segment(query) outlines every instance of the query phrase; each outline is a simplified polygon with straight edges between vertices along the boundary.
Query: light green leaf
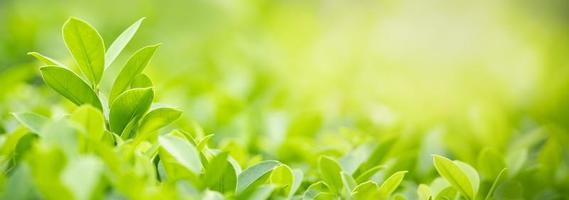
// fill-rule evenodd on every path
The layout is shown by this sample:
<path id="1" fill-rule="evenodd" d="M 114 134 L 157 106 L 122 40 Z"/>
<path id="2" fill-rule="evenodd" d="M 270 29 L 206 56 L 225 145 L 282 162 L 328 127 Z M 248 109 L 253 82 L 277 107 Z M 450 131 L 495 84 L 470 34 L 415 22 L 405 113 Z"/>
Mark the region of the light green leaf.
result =
<path id="1" fill-rule="evenodd" d="M 66 66 L 65 65 L 53 59 L 43 55 L 37 52 L 29 52 L 28 55 L 30 55 L 34 57 L 38 60 L 42 62 L 46 65 L 64 66 Z"/>
<path id="2" fill-rule="evenodd" d="M 458 193 L 457 189 L 454 188 L 456 187 L 450 186 L 443 189 L 436 195 L 435 200 L 453 200 L 457 199 Z"/>
<path id="3" fill-rule="evenodd" d="M 204 174 L 203 179 L 205 186 L 217 191 L 224 192 L 234 191 L 236 186 L 237 178 L 235 171 L 232 166 L 227 159 L 228 159 L 228 152 L 223 152 L 216 155 L 211 159 L 206 168 Z"/>
<path id="4" fill-rule="evenodd" d="M 432 192 L 428 185 L 422 184 L 420 184 L 417 189 L 417 193 L 418 197 L 419 200 L 431 200 L 432 196 Z"/>
<path id="5" fill-rule="evenodd" d="M 270 195 L 274 190 L 276 188 L 271 185 L 263 185 L 259 187 L 248 197 L 246 198 L 249 200 L 265 200 L 269 199 Z"/>
<path id="6" fill-rule="evenodd" d="M 397 172 L 392 175 L 383 182 L 379 188 L 379 191 L 380 195 L 384 197 L 388 197 L 395 191 L 402 181 L 407 171 L 401 171 Z"/>
<path id="7" fill-rule="evenodd" d="M 67 47 L 77 62 L 81 71 L 91 83 L 91 85 L 96 86 L 99 82 L 103 73 L 104 67 L 104 63 L 105 47 L 102 39 L 98 32 L 90 25 L 85 21 L 75 18 L 70 18 L 63 26 L 63 38 Z"/>
<path id="8" fill-rule="evenodd" d="M 341 178 L 344 188 L 346 192 L 346 194 L 351 194 L 352 190 L 356 187 L 357 183 L 356 182 L 351 175 L 348 174 L 342 171 L 341 174 Z"/>
<path id="9" fill-rule="evenodd" d="M 352 192 L 352 197 L 357 200 L 374 200 L 379 198 L 379 191 L 378 193 L 379 188 L 377 184 L 372 181 L 367 181 L 365 182 L 360 184 L 355 187 Z"/>
<path id="10" fill-rule="evenodd" d="M 92 199 L 94 194 L 101 191 L 96 191 L 98 182 L 102 179 L 100 176 L 104 168 L 103 163 L 97 157 L 89 156 L 85 156 L 71 161 L 64 170 L 62 176 L 62 181 L 65 186 L 70 189 L 76 199 L 81 200 L 85 200 Z"/>
<path id="11" fill-rule="evenodd" d="M 493 183 L 490 188 L 485 198 L 485 200 L 490 200 L 498 184 L 501 180 L 501 178 L 503 175 L 507 170 L 508 169 L 504 168 L 498 174 L 493 182 Z"/>
<path id="12" fill-rule="evenodd" d="M 503 168 L 505 168 L 505 161 L 501 155 L 495 150 L 490 148 L 485 148 L 479 155 L 477 161 L 477 168 L 481 175 L 485 180 L 490 180 L 494 179 Z"/>
<path id="13" fill-rule="evenodd" d="M 41 131 L 43 127 L 49 120 L 48 118 L 34 113 L 22 112 L 24 113 L 12 113 L 13 116 L 30 131 L 37 134 L 41 133 Z"/>
<path id="14" fill-rule="evenodd" d="M 475 196 L 478 192 L 480 183 L 480 179 L 477 171 L 473 167 L 466 163 L 459 161 L 455 160 L 457 161 L 453 161 L 457 166 L 461 168 L 464 173 L 465 171 L 465 173 L 469 179 L 469 180 L 473 187 Z"/>
<path id="15" fill-rule="evenodd" d="M 131 88 L 139 88 L 152 87 L 153 85 L 151 80 L 147 75 L 143 74 L 140 74 L 136 75 L 131 84 Z"/>
<path id="16" fill-rule="evenodd" d="M 528 149 L 524 148 L 520 149 L 518 149 L 511 151 L 507 154 L 506 160 L 506 164 L 508 169 L 508 173 L 509 177 L 513 177 L 519 173 L 522 169 L 527 160 L 528 156 Z"/>
<path id="17" fill-rule="evenodd" d="M 448 181 L 451 185 L 457 189 L 463 194 L 464 194 L 467 199 L 473 200 L 475 197 L 475 192 L 474 187 L 469 178 L 467 174 L 454 162 L 442 156 L 434 155 L 433 159 L 435 167 L 439 174 Z"/>
<path id="18" fill-rule="evenodd" d="M 268 161 L 263 161 L 257 164 L 246 169 L 240 174 L 239 175 L 237 180 L 238 180 L 236 189 L 236 193 L 240 193 L 244 191 L 250 187 L 253 183 L 266 174 L 267 174 L 273 170 L 273 169 L 281 164 L 280 162 L 272 160 L 266 160 Z"/>
<path id="19" fill-rule="evenodd" d="M 271 184 L 283 189 L 285 191 L 285 195 L 289 196 L 288 195 L 291 190 L 291 186 L 292 186 L 294 181 L 294 177 L 292 169 L 291 169 L 287 165 L 283 164 L 273 169 L 269 179 Z"/>
<path id="20" fill-rule="evenodd" d="M 326 156 L 322 156 L 319 160 L 318 165 L 319 172 L 321 176 L 321 177 L 328 185 L 333 192 L 339 193 L 340 191 L 343 187 L 342 181 L 340 173 L 342 170 L 338 162 L 331 158 Z"/>
<path id="21" fill-rule="evenodd" d="M 144 47 L 139 50 L 133 54 L 119 74 L 115 80 L 112 87 L 111 92 L 109 96 L 109 102 L 113 102 L 120 94 L 127 90 L 130 85 L 137 75 L 141 74 L 145 67 L 147 66 L 155 52 L 160 45 L 158 44 L 156 45 L 152 45 Z"/>
<path id="22" fill-rule="evenodd" d="M 102 139 L 105 133 L 105 120 L 103 115 L 101 111 L 89 105 L 83 105 L 74 111 L 71 116 L 71 119 L 82 126 L 85 130 L 88 135 L 95 139 Z"/>
<path id="23" fill-rule="evenodd" d="M 134 36 L 141 24 L 145 18 L 143 17 L 135 22 L 121 33 L 112 43 L 109 47 L 105 55 L 105 68 L 106 68 L 111 65 L 118 56 Z"/>
<path id="24" fill-rule="evenodd" d="M 189 142 L 179 137 L 170 134 L 168 135 L 164 135 L 159 137 L 159 143 L 162 149 L 170 155 L 176 160 L 184 167 L 194 174 L 198 174 L 202 171 L 202 166 L 198 152 L 194 146 Z"/>
<path id="25" fill-rule="evenodd" d="M 324 193 L 329 191 L 328 187 L 324 182 L 320 181 L 310 185 L 305 191 L 303 194 L 303 200 L 310 200 L 315 199 L 320 193 Z"/>
<path id="26" fill-rule="evenodd" d="M 137 120 L 149 109 L 153 99 L 153 92 L 152 88 L 137 88 L 126 91 L 122 94 L 111 104 L 110 109 L 109 119 L 111 131 L 122 135 L 125 128 L 128 124 Z"/>
<path id="27" fill-rule="evenodd" d="M 288 198 L 291 199 L 299 188 L 303 180 L 303 175 L 304 177 L 303 171 L 302 171 L 298 169 L 294 169 L 293 171 L 294 179 L 293 183 L 291 187 L 291 189 L 289 193 Z"/>
<path id="28" fill-rule="evenodd" d="M 182 112 L 178 110 L 171 108 L 158 108 L 151 111 L 144 116 L 140 124 L 139 132 L 140 136 L 136 139 L 141 139 L 143 140 L 148 138 L 151 133 L 156 131 L 159 129 L 164 127 L 169 124 L 173 122 L 181 116 Z"/>
<path id="29" fill-rule="evenodd" d="M 362 173 L 356 178 L 356 182 L 358 183 L 362 183 L 368 180 L 378 172 L 383 169 L 385 169 L 385 166 L 381 165 L 372 168 Z"/>
<path id="30" fill-rule="evenodd" d="M 55 66 L 48 66 L 40 68 L 44 80 L 46 84 L 57 92 L 71 101 L 77 105 L 90 104 L 96 108 L 102 110 L 101 104 L 95 92 L 80 78 L 74 73 L 64 68 Z"/>

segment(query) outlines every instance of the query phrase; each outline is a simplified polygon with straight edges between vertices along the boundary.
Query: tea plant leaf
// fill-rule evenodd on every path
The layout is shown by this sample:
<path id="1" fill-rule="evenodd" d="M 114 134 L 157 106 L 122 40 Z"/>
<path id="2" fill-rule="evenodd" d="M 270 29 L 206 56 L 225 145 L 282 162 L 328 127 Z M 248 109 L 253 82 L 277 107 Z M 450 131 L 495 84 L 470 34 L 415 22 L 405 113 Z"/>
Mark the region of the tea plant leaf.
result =
<path id="1" fill-rule="evenodd" d="M 105 133 L 105 120 L 103 114 L 97 109 L 89 105 L 82 105 L 71 114 L 71 119 L 85 128 L 85 132 L 90 136 L 95 139 L 102 139 Z"/>
<path id="2" fill-rule="evenodd" d="M 502 175 L 508 170 L 505 168 L 501 170 L 493 182 L 493 183 L 490 188 L 485 198 L 485 200 L 490 200 L 498 184 L 501 180 Z"/>
<path id="3" fill-rule="evenodd" d="M 84 21 L 77 18 L 69 18 L 63 26 L 63 38 L 67 47 L 79 66 L 80 71 L 82 72 L 91 83 L 91 85 L 96 86 L 99 82 L 103 73 L 104 67 L 104 63 L 105 47 L 102 39 L 98 32 L 91 25 Z"/>
<path id="4" fill-rule="evenodd" d="M 324 182 L 320 181 L 310 185 L 305 191 L 302 198 L 304 200 L 311 200 L 316 198 L 320 193 L 324 193 L 328 191 L 328 187 Z"/>
<path id="5" fill-rule="evenodd" d="M 340 173 L 342 170 L 338 162 L 331 158 L 326 156 L 322 156 L 319 160 L 318 165 L 319 172 L 321 177 L 328 185 L 333 192 L 339 193 L 343 186 L 341 177 Z"/>
<path id="6" fill-rule="evenodd" d="M 159 129 L 164 127 L 173 122 L 181 116 L 182 112 L 178 110 L 171 108 L 158 108 L 151 111 L 145 115 L 141 121 L 139 131 L 139 139 L 145 139 L 149 137 L 148 134 L 156 131 Z"/>
<path id="7" fill-rule="evenodd" d="M 367 181 L 365 182 L 360 184 L 356 186 L 353 190 L 351 194 L 354 199 L 361 200 L 369 200 L 378 199 L 379 197 L 379 191 L 378 193 L 379 188 L 377 184 L 372 181 Z"/>
<path id="8" fill-rule="evenodd" d="M 38 134 L 40 134 L 43 127 L 49 120 L 48 118 L 34 113 L 22 112 L 24 113 L 12 113 L 13 116 L 23 125 L 32 132 Z"/>
<path id="9" fill-rule="evenodd" d="M 341 178 L 344 188 L 346 192 L 346 194 L 351 194 L 351 191 L 355 188 L 357 184 L 355 180 L 354 180 L 352 176 L 342 171 L 341 174 Z"/>
<path id="10" fill-rule="evenodd" d="M 64 66 L 63 64 L 53 59 L 43 55 L 37 52 L 29 52 L 28 55 L 30 55 L 34 57 L 38 60 L 42 62 L 46 65 Z"/>
<path id="11" fill-rule="evenodd" d="M 70 189 L 76 199 L 81 200 L 85 200 L 92 199 L 95 194 L 101 191 L 97 191 L 97 185 L 100 180 L 100 176 L 103 170 L 103 163 L 97 158 L 92 156 L 88 156 L 77 159 L 73 160 L 64 170 L 62 176 L 62 181 L 65 186 Z"/>
<path id="12" fill-rule="evenodd" d="M 237 178 L 235 171 L 232 166 L 227 159 L 228 159 L 228 152 L 222 152 L 213 157 L 209 162 L 205 170 L 203 178 L 206 187 L 222 192 L 234 191 L 236 186 Z"/>
<path id="13" fill-rule="evenodd" d="M 479 155 L 477 161 L 477 168 L 483 178 L 491 180 L 492 179 L 496 177 L 503 168 L 505 168 L 505 161 L 501 155 L 495 150 L 489 148 L 485 148 Z"/>
<path id="14" fill-rule="evenodd" d="M 395 191 L 402 181 L 407 171 L 400 171 L 393 174 L 383 182 L 379 188 L 379 192 L 381 196 L 386 197 L 388 197 Z"/>
<path id="15" fill-rule="evenodd" d="M 80 78 L 74 73 L 64 68 L 55 66 L 47 66 L 40 69 L 44 80 L 46 84 L 57 92 L 71 101 L 77 105 L 89 104 L 100 110 L 103 110 L 99 99 L 94 91 Z"/>
<path id="16" fill-rule="evenodd" d="M 463 194 L 464 194 L 466 198 L 471 200 L 475 198 L 475 193 L 473 183 L 471 183 L 469 178 L 467 174 L 457 165 L 452 161 L 447 158 L 437 155 L 433 155 L 433 159 L 435 167 L 439 174 L 448 181 L 451 185 L 457 189 Z"/>
<path id="17" fill-rule="evenodd" d="M 161 44 L 153 45 L 144 47 L 139 50 L 132 55 L 128 61 L 115 80 L 112 87 L 109 97 L 109 102 L 113 102 L 120 94 L 127 90 L 130 85 L 137 75 L 141 74 L 145 67 L 147 66 L 155 52 L 160 45 Z"/>
<path id="18" fill-rule="evenodd" d="M 270 196 L 272 192 L 273 192 L 275 188 L 271 185 L 263 185 L 259 187 L 248 197 L 246 198 L 249 200 L 264 200 L 269 199 Z"/>
<path id="19" fill-rule="evenodd" d="M 457 161 L 453 161 L 457 166 L 461 168 L 462 171 L 466 174 L 468 178 L 470 183 L 472 184 L 475 196 L 478 192 L 480 183 L 480 179 L 477 171 L 471 166 L 470 165 L 460 161 L 456 160 Z"/>
<path id="20" fill-rule="evenodd" d="M 450 186 L 447 187 L 443 189 L 436 195 L 435 200 L 453 200 L 457 199 L 458 193 L 457 189 L 454 188 L 456 187 Z"/>
<path id="21" fill-rule="evenodd" d="M 285 196 L 289 194 L 294 181 L 294 175 L 292 169 L 286 165 L 282 164 L 281 165 L 273 169 L 273 171 L 272 171 L 269 179 L 271 184 L 273 184 L 278 187 L 284 190 L 285 192 Z"/>
<path id="22" fill-rule="evenodd" d="M 137 88 L 126 91 L 122 94 L 111 104 L 110 109 L 109 119 L 111 131 L 122 135 L 123 131 L 128 124 L 139 119 L 145 112 L 149 109 L 153 99 L 153 92 L 152 88 Z"/>
<path id="23" fill-rule="evenodd" d="M 303 171 L 302 171 L 298 169 L 294 169 L 293 172 L 294 180 L 289 193 L 288 197 L 290 200 L 299 188 L 301 185 L 303 178 Z"/>
<path id="24" fill-rule="evenodd" d="M 121 33 L 111 44 L 107 50 L 106 54 L 105 55 L 105 68 L 106 68 L 111 65 L 114 61 L 120 54 L 133 37 L 144 20 L 145 18 L 143 17 L 135 22 Z"/>
<path id="25" fill-rule="evenodd" d="M 236 188 L 236 193 L 240 193 L 244 191 L 250 187 L 253 183 L 266 174 L 267 174 L 273 170 L 273 169 L 281 164 L 280 162 L 272 160 L 266 160 L 268 161 L 263 161 L 257 164 L 246 169 L 241 173 L 238 176 L 238 180 Z"/>
<path id="26" fill-rule="evenodd" d="M 381 165 L 372 168 L 362 173 L 356 178 L 356 182 L 358 183 L 362 183 L 368 180 L 378 172 L 383 169 L 385 169 L 385 166 Z"/>
<path id="27" fill-rule="evenodd" d="M 153 86 L 152 82 L 148 76 L 144 74 L 140 74 L 136 76 L 135 76 L 132 82 L 131 83 L 131 88 L 140 88 L 151 87 Z"/>
<path id="28" fill-rule="evenodd" d="M 160 145 L 162 149 L 174 158 L 181 165 L 187 169 L 195 174 L 199 174 L 203 168 L 200 160 L 198 152 L 194 146 L 189 142 L 179 137 L 175 136 L 171 134 L 160 136 L 158 140 Z"/>
<path id="29" fill-rule="evenodd" d="M 428 186 L 424 184 L 420 184 L 417 189 L 417 193 L 418 197 L 419 200 L 431 200 L 432 196 L 432 194 L 431 190 Z"/>

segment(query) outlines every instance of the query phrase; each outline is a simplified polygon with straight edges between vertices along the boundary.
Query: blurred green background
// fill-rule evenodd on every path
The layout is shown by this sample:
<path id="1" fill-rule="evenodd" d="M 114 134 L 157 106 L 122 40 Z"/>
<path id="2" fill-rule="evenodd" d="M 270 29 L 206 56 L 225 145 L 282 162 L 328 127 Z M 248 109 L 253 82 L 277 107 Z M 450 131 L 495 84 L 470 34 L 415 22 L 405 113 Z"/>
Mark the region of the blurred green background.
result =
<path id="1" fill-rule="evenodd" d="M 397 1 L 393 0 L 324 0 L 320 1 L 286 0 L 267 1 L 257 0 L 126 1 L 108 0 L 86 1 L 44 0 L 0 0 L 0 112 L 5 130 L 16 125 L 9 112 L 34 111 L 51 115 L 63 115 L 70 102 L 60 104 L 61 98 L 43 85 L 37 71 L 39 64 L 26 52 L 37 51 L 74 65 L 61 38 L 61 24 L 72 15 L 84 19 L 97 28 L 105 41 L 112 41 L 126 27 L 141 17 L 147 17 L 141 29 L 111 69 L 117 72 L 132 52 L 148 43 L 163 43 L 147 71 L 156 87 L 158 101 L 175 106 L 185 111 L 184 119 L 178 121 L 178 126 L 194 128 L 199 124 L 205 133 L 215 133 L 214 143 L 230 146 L 234 142 L 246 146 L 244 150 L 288 163 L 314 162 L 318 153 L 341 154 L 359 145 L 391 137 L 404 138 L 399 154 L 414 161 L 418 168 L 427 165 L 430 153 L 445 152 L 470 163 L 475 163 L 481 148 L 490 147 L 505 152 L 547 144 L 561 153 L 552 162 L 540 160 L 541 164 L 551 167 L 568 166 L 569 90 L 569 2 L 565 0 L 532 1 L 528 0 L 482 0 L 478 1 L 424 0 Z M 103 89 L 109 89 L 113 77 L 104 77 Z M 419 169 L 416 179 L 424 179 Z M 564 178 L 568 174 L 552 176 Z"/>

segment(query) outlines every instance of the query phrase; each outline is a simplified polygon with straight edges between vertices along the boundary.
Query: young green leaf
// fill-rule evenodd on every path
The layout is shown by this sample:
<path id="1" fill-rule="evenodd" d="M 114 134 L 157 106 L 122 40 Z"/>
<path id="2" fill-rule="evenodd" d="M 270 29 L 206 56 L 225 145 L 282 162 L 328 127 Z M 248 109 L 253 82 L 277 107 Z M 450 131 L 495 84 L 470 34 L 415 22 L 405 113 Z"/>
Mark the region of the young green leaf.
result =
<path id="1" fill-rule="evenodd" d="M 99 82 L 103 73 L 104 67 L 104 63 L 105 47 L 102 39 L 98 32 L 90 25 L 85 21 L 75 18 L 71 18 L 66 21 L 63 27 L 63 38 L 67 47 L 77 62 L 81 71 L 91 83 L 91 85 L 96 86 Z"/>
<path id="2" fill-rule="evenodd" d="M 29 113 L 26 112 L 22 113 L 12 113 L 13 116 L 30 131 L 37 134 L 41 133 L 41 131 L 43 127 L 49 120 L 48 118 L 34 113 Z"/>
<path id="3" fill-rule="evenodd" d="M 505 161 L 501 155 L 495 150 L 494 149 L 486 148 L 479 154 L 477 161 L 477 168 L 480 173 L 484 179 L 489 180 L 491 180 L 497 176 L 501 169 L 505 168 Z"/>
<path id="4" fill-rule="evenodd" d="M 109 97 L 109 102 L 113 102 L 115 98 L 117 98 L 123 91 L 127 90 L 130 85 L 137 75 L 141 74 L 145 67 L 147 66 L 155 52 L 160 45 L 152 45 L 144 47 L 139 50 L 133 54 L 119 74 L 115 80 L 112 87 Z"/>
<path id="5" fill-rule="evenodd" d="M 146 139 L 150 133 L 154 132 L 163 127 L 173 122 L 181 116 L 182 112 L 178 110 L 171 108 L 158 108 L 151 111 L 144 116 L 140 124 L 139 133 L 139 139 Z"/>
<path id="6" fill-rule="evenodd" d="M 392 175 L 383 182 L 379 188 L 379 192 L 382 197 L 388 197 L 395 191 L 402 181 L 407 171 L 400 171 L 398 172 L 397 172 Z"/>
<path id="7" fill-rule="evenodd" d="M 244 191 L 250 187 L 253 183 L 266 174 L 267 174 L 273 170 L 273 169 L 281 164 L 280 162 L 272 160 L 266 160 L 268 161 L 263 161 L 255 165 L 250 167 L 245 170 L 240 174 L 239 175 L 237 180 L 238 180 L 236 188 L 236 193 L 240 193 Z"/>
<path id="8" fill-rule="evenodd" d="M 228 159 L 228 152 L 222 152 L 213 157 L 210 161 L 205 170 L 203 178 L 206 187 L 217 191 L 224 192 L 234 191 L 236 186 L 237 178 L 235 171 L 232 166 L 227 159 Z"/>
<path id="9" fill-rule="evenodd" d="M 143 74 L 139 74 L 137 75 L 136 75 L 130 85 L 132 89 L 133 88 L 139 88 L 152 87 L 153 85 L 151 80 L 147 75 Z"/>
<path id="10" fill-rule="evenodd" d="M 314 183 L 307 188 L 303 194 L 303 200 L 311 200 L 316 198 L 319 194 L 328 192 L 328 187 L 324 182 L 320 181 L 315 183 Z"/>
<path id="11" fill-rule="evenodd" d="M 64 66 L 63 64 L 53 59 L 43 55 L 37 52 L 29 52 L 28 55 L 30 55 L 34 57 L 38 60 L 42 62 L 46 65 Z"/>
<path id="12" fill-rule="evenodd" d="M 378 172 L 383 169 L 385 169 L 385 166 L 381 165 L 372 168 L 362 173 L 356 178 L 356 182 L 358 183 L 362 183 L 368 180 Z"/>
<path id="13" fill-rule="evenodd" d="M 419 200 L 431 200 L 432 196 L 432 192 L 428 185 L 422 184 L 420 184 L 417 189 L 417 193 L 418 197 Z"/>
<path id="14" fill-rule="evenodd" d="M 105 68 L 106 68 L 111 65 L 118 56 L 134 36 L 141 24 L 145 18 L 143 17 L 135 22 L 121 33 L 112 43 L 109 47 L 105 55 Z"/>
<path id="15" fill-rule="evenodd" d="M 469 178 L 467 174 L 457 165 L 452 161 L 447 158 L 437 155 L 433 155 L 433 159 L 435 167 L 439 174 L 448 181 L 451 185 L 457 189 L 463 194 L 464 194 L 467 199 L 473 200 L 475 197 L 475 192 L 474 187 Z"/>
<path id="16" fill-rule="evenodd" d="M 358 185 L 353 189 L 352 194 L 351 194 L 354 199 L 361 200 L 371 200 L 378 199 L 379 197 L 379 191 L 378 193 L 379 188 L 377 184 L 372 181 L 367 181 Z"/>
<path id="17" fill-rule="evenodd" d="M 78 159 L 72 160 L 64 170 L 61 178 L 64 185 L 70 189 L 76 199 L 81 200 L 88 200 L 93 198 L 95 194 L 102 191 L 96 191 L 98 182 L 101 181 L 100 175 L 101 175 L 104 168 L 103 164 L 97 157 L 91 156 L 86 156 Z"/>
<path id="18" fill-rule="evenodd" d="M 86 133 L 90 136 L 95 139 L 102 139 L 105 133 L 105 120 L 103 115 L 101 111 L 89 105 L 82 105 L 72 113 L 71 118 L 74 121 L 79 124 L 84 128 Z"/>
<path id="19" fill-rule="evenodd" d="M 457 166 L 461 168 L 462 171 L 466 174 L 468 178 L 470 183 L 472 184 L 475 196 L 478 192 L 480 183 L 480 179 L 477 171 L 473 167 L 466 163 L 456 160 L 457 161 L 453 161 Z"/>
<path id="20" fill-rule="evenodd" d="M 344 188 L 346 192 L 346 194 L 351 194 L 352 190 L 356 187 L 357 183 L 356 182 L 351 175 L 348 174 L 342 171 L 341 173 L 341 177 Z"/>
<path id="21" fill-rule="evenodd" d="M 343 187 L 342 181 L 340 173 L 342 170 L 338 162 L 331 158 L 326 156 L 322 156 L 319 160 L 318 165 L 319 172 L 321 177 L 328 185 L 333 192 L 339 193 L 340 191 Z"/>
<path id="22" fill-rule="evenodd" d="M 490 200 L 498 184 L 501 180 L 501 178 L 503 175 L 507 170 L 505 167 L 504 169 L 502 169 L 496 177 L 491 186 L 491 187 L 488 192 L 485 198 L 485 200 Z"/>
<path id="23" fill-rule="evenodd" d="M 77 105 L 89 104 L 100 110 L 103 110 L 99 99 L 94 91 L 80 78 L 74 73 L 64 68 L 55 66 L 47 66 L 40 69 L 44 80 L 46 84 L 57 92 L 71 101 Z"/>
<path id="24" fill-rule="evenodd" d="M 153 92 L 152 88 L 137 88 L 126 91 L 122 94 L 111 104 L 110 109 L 109 119 L 111 131 L 121 135 L 126 126 L 133 121 L 137 120 L 149 109 L 153 99 Z"/>
<path id="25" fill-rule="evenodd" d="M 176 136 L 170 135 L 166 135 L 160 136 L 158 140 L 160 145 L 162 149 L 170 155 L 176 160 L 184 167 L 190 171 L 195 174 L 199 174 L 203 168 L 200 160 L 198 152 L 194 146 L 188 141 Z"/>
<path id="26" fill-rule="evenodd" d="M 436 195 L 435 200 L 452 200 L 457 199 L 458 193 L 457 189 L 454 188 L 456 187 L 451 186 L 447 186 L 449 187 L 444 188 Z"/>
<path id="27" fill-rule="evenodd" d="M 291 189 L 288 196 L 289 199 L 292 199 L 293 196 L 299 188 L 302 182 L 304 174 L 302 173 L 304 172 L 298 169 L 294 169 L 293 172 L 294 179 L 293 183 L 291 187 Z"/>
<path id="28" fill-rule="evenodd" d="M 271 184 L 273 184 L 278 187 L 283 189 L 285 193 L 285 195 L 288 195 L 291 190 L 291 187 L 294 181 L 294 177 L 292 169 L 290 169 L 287 165 L 283 164 L 273 169 L 269 179 Z"/>

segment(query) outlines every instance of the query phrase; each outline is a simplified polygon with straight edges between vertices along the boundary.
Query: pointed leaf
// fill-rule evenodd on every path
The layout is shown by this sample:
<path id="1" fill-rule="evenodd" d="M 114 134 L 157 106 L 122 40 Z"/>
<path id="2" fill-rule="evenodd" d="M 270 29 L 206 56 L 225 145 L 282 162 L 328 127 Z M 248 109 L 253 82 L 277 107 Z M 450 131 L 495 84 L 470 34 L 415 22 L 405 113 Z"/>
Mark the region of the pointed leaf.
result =
<path id="1" fill-rule="evenodd" d="M 203 179 L 206 186 L 214 190 L 219 191 L 223 193 L 225 192 L 234 191 L 236 186 L 237 178 L 235 171 L 232 166 L 227 159 L 228 159 L 228 152 L 222 152 L 212 158 L 206 167 Z"/>
<path id="2" fill-rule="evenodd" d="M 152 82 L 148 76 L 144 74 L 138 74 L 133 80 L 131 83 L 131 88 L 140 88 L 151 87 L 153 86 Z"/>
<path id="3" fill-rule="evenodd" d="M 117 98 L 123 91 L 127 90 L 131 83 L 137 75 L 141 74 L 145 67 L 147 66 L 155 52 L 160 45 L 152 45 L 144 47 L 139 50 L 133 54 L 119 74 L 115 80 L 112 87 L 111 92 L 109 96 L 109 102 L 113 102 L 115 98 Z"/>
<path id="4" fill-rule="evenodd" d="M 79 68 L 92 85 L 97 85 L 101 78 L 104 68 L 104 59 L 105 49 L 103 41 L 98 32 L 90 25 L 85 21 L 75 18 L 71 18 L 66 21 L 63 27 L 63 38 L 67 47 L 79 66 Z"/>
<path id="5" fill-rule="evenodd" d="M 42 62 L 46 65 L 53 65 L 60 66 L 64 66 L 63 64 L 53 59 L 43 55 L 37 52 L 29 52 L 28 55 L 30 55 L 34 57 L 38 60 Z"/>
<path id="6" fill-rule="evenodd" d="M 463 194 L 464 194 L 467 199 L 474 199 L 475 194 L 473 185 L 470 181 L 468 175 L 457 165 L 452 161 L 447 158 L 438 155 L 434 155 L 433 158 L 434 164 L 436 169 L 441 176 L 446 179 L 449 183 Z"/>
<path id="7" fill-rule="evenodd" d="M 102 139 L 105 133 L 105 120 L 103 115 L 101 111 L 89 105 L 83 105 L 74 111 L 71 116 L 71 119 L 82 126 L 85 130 L 88 135 L 95 139 Z"/>
<path id="8" fill-rule="evenodd" d="M 379 199 L 379 191 L 378 193 L 379 188 L 375 182 L 371 181 L 367 181 L 365 182 L 360 184 L 355 187 L 352 192 L 352 196 L 354 199 L 361 200 L 366 200 Z"/>
<path id="9" fill-rule="evenodd" d="M 170 135 L 164 135 L 159 137 L 159 143 L 162 149 L 170 155 L 176 160 L 184 167 L 194 174 L 198 174 L 202 171 L 202 166 L 198 152 L 194 146 L 189 142 L 179 137 L 175 136 L 168 134 Z"/>
<path id="10" fill-rule="evenodd" d="M 41 131 L 43 127 L 49 120 L 48 118 L 34 113 L 22 112 L 24 113 L 12 113 L 13 116 L 30 131 L 34 133 L 39 134 Z"/>
<path id="11" fill-rule="evenodd" d="M 140 136 L 140 139 L 146 139 L 150 133 L 154 132 L 161 128 L 162 128 L 178 119 L 182 113 L 181 111 L 171 108 L 158 108 L 151 111 L 144 116 L 140 124 L 139 132 Z"/>
<path id="12" fill-rule="evenodd" d="M 273 184 L 278 187 L 282 188 L 285 192 L 285 195 L 289 196 L 288 195 L 291 190 L 291 187 L 294 181 L 294 177 L 292 169 L 291 169 L 287 165 L 283 164 L 273 169 L 269 179 L 271 184 Z"/>
<path id="13" fill-rule="evenodd" d="M 152 88 L 139 88 L 133 89 L 127 91 L 122 94 L 111 104 L 109 118 L 111 131 L 121 135 L 126 126 L 133 121 L 137 120 L 149 109 L 152 102 L 153 96 L 153 92 Z"/>
<path id="14" fill-rule="evenodd" d="M 313 183 L 313 184 L 309 186 L 303 194 L 303 200 L 310 200 L 314 199 L 321 193 L 327 192 L 328 191 L 328 187 L 324 182 L 320 181 L 320 182 Z"/>
<path id="15" fill-rule="evenodd" d="M 118 56 L 134 36 L 141 24 L 145 18 L 143 17 L 135 22 L 121 33 L 112 43 L 109 47 L 105 55 L 105 68 L 106 68 L 111 65 Z"/>
<path id="16" fill-rule="evenodd" d="M 395 191 L 402 181 L 407 171 L 401 171 L 397 172 L 392 175 L 383 182 L 380 187 L 379 190 L 380 195 L 384 197 L 388 197 Z"/>
<path id="17" fill-rule="evenodd" d="M 236 189 L 236 193 L 240 193 L 244 191 L 250 187 L 253 183 L 266 174 L 270 172 L 276 167 L 280 165 L 280 162 L 272 160 L 266 160 L 268 161 L 263 161 L 255 165 L 250 167 L 245 170 L 238 176 L 238 180 Z"/>
<path id="18" fill-rule="evenodd" d="M 44 80 L 46 84 L 57 92 L 71 101 L 77 105 L 90 104 L 96 108 L 102 110 L 101 104 L 95 92 L 80 78 L 74 73 L 64 68 L 55 66 L 48 66 L 40 68 Z"/>
<path id="19" fill-rule="evenodd" d="M 340 173 L 342 170 L 338 162 L 331 158 L 326 156 L 322 156 L 319 160 L 319 166 L 318 164 L 320 174 L 322 179 L 326 182 L 332 191 L 339 193 L 343 186 L 341 177 Z"/>

